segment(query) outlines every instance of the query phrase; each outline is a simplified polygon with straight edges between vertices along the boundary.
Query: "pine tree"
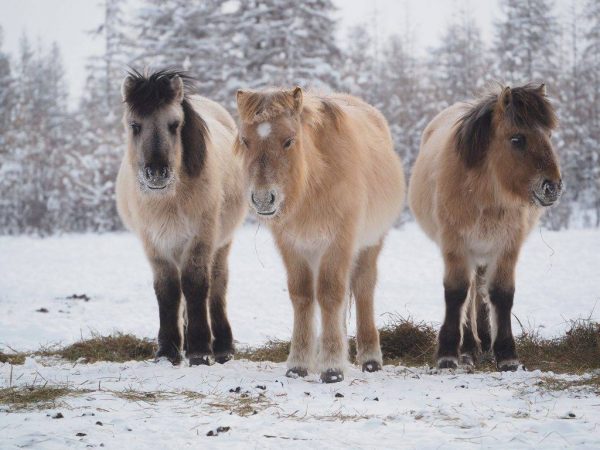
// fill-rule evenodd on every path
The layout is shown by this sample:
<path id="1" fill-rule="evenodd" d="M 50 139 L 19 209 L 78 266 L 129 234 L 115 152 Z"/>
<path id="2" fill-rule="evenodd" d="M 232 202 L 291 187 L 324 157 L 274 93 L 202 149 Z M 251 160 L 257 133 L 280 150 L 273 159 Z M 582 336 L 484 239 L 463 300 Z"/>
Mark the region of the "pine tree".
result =
<path id="1" fill-rule="evenodd" d="M 431 82 L 436 89 L 438 99 L 443 102 L 439 106 L 447 106 L 456 102 L 472 98 L 478 89 L 482 88 L 486 80 L 486 72 L 485 49 L 481 36 L 481 32 L 474 19 L 464 5 L 451 20 L 442 36 L 439 46 L 430 51 L 429 70 L 432 78 Z"/>
<path id="2" fill-rule="evenodd" d="M 496 62 L 494 69 L 494 77 L 509 84 L 521 84 L 531 82 L 546 82 L 551 93 L 556 88 L 555 83 L 558 77 L 557 55 L 558 44 L 557 40 L 560 30 L 557 20 L 554 14 L 554 3 L 550 0 L 501 0 L 500 4 L 503 12 L 503 18 L 495 23 L 495 32 L 494 51 Z"/>

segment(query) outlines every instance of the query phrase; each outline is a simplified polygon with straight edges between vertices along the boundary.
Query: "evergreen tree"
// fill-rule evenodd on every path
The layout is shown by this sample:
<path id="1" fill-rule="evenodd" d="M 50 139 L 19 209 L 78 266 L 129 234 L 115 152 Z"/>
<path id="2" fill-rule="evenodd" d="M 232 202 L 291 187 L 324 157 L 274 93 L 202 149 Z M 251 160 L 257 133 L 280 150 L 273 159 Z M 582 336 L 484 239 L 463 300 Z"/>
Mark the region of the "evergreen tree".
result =
<path id="1" fill-rule="evenodd" d="M 560 30 L 557 20 L 554 14 L 554 3 L 550 0 L 500 0 L 503 17 L 495 23 L 495 37 L 493 50 L 495 54 L 494 78 L 513 85 L 531 82 L 546 82 L 551 92 L 555 89 L 555 83 L 558 77 L 558 56 L 557 51 L 559 47 L 557 41 Z"/>

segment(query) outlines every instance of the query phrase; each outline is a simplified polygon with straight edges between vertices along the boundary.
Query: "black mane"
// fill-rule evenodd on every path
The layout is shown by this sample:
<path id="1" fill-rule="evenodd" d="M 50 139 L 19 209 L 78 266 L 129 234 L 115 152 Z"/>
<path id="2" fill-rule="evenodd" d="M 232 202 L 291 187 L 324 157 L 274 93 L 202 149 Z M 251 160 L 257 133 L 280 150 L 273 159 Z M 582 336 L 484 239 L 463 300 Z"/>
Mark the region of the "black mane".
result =
<path id="1" fill-rule="evenodd" d="M 128 70 L 128 86 L 124 95 L 124 101 L 128 106 L 132 112 L 140 116 L 146 116 L 151 114 L 158 109 L 170 103 L 174 100 L 176 93 L 172 87 L 171 80 L 178 75 L 184 83 L 184 90 L 186 97 L 188 91 L 193 88 L 193 79 L 186 72 L 172 69 L 167 69 L 154 72 L 146 75 L 134 69 Z"/>

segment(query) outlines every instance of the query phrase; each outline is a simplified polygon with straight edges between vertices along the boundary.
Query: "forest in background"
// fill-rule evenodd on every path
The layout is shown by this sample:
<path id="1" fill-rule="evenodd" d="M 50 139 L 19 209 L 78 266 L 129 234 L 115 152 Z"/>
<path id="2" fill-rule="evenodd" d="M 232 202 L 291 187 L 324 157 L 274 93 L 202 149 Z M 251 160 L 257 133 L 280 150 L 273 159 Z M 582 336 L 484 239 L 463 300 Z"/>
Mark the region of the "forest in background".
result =
<path id="1" fill-rule="evenodd" d="M 343 90 L 361 97 L 381 110 L 390 123 L 396 149 L 409 173 L 418 151 L 421 132 L 429 120 L 446 105 L 469 98 L 496 80 L 511 85 L 543 81 L 558 111 L 561 126 L 552 138 L 561 158 L 566 190 L 561 203 L 544 216 L 543 225 L 551 229 L 600 226 L 600 3 L 596 0 L 568 0 L 567 14 L 559 14 L 552 0 L 500 0 L 502 14 L 493 24 L 493 40 L 487 44 L 466 5 L 450 17 L 438 45 L 417 53 L 410 27 L 399 26 L 398 33 L 381 40 L 371 19 L 339 35 L 334 3 L 330 0 L 240 0 L 223 2 L 215 0 L 138 0 L 134 8 L 125 0 L 102 0 L 104 19 L 92 33 L 103 42 L 104 54 L 89 58 L 85 91 L 76 109 L 68 107 L 69 91 L 58 46 L 23 34 L 17 54 L 3 52 L 0 29 L 0 234 L 50 234 L 66 232 L 102 232 L 122 229 L 114 201 L 114 182 L 124 150 L 120 85 L 128 66 L 139 68 L 181 67 L 198 79 L 198 92 L 224 104 L 235 115 L 235 93 L 238 88 L 297 85 L 322 91 Z"/>

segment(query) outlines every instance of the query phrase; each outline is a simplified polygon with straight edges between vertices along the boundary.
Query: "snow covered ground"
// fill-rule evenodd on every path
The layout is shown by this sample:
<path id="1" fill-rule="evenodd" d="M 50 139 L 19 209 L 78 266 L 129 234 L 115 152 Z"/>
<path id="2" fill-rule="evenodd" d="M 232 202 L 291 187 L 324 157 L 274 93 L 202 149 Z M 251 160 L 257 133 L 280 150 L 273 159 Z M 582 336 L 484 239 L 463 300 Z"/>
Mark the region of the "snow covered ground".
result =
<path id="1" fill-rule="evenodd" d="M 0 447 L 56 448 L 98 446 L 109 448 L 181 448 L 188 447 L 269 448 L 317 446 L 321 448 L 438 448 L 493 447 L 598 448 L 600 444 L 600 398 L 585 389 L 556 391 L 546 388 L 549 380 L 575 380 L 579 377 L 533 371 L 504 374 L 436 374 L 424 369 L 387 366 L 383 372 L 365 375 L 355 367 L 349 369 L 344 382 L 334 385 L 322 385 L 315 374 L 303 381 L 284 378 L 284 364 L 233 361 L 222 366 L 188 368 L 148 362 L 77 364 L 28 358 L 24 366 L 0 365 L 0 387 L 49 384 L 87 391 L 62 398 L 54 409 L 13 413 L 0 412 Z M 66 236 L 46 239 L 26 237 L 0 237 L 0 349 L 26 350 L 57 342 L 67 344 L 96 331 L 105 334 L 121 331 L 154 338 L 158 320 L 149 267 L 136 240 L 128 234 Z M 517 273 L 516 315 L 525 326 L 540 327 L 543 334 L 550 337 L 565 330 L 568 319 L 591 316 L 600 320 L 600 231 L 578 230 L 557 233 L 535 230 L 523 250 Z M 287 296 L 284 271 L 268 231 L 255 225 L 243 227 L 238 234 L 231 257 L 229 311 L 235 336 L 240 344 L 259 344 L 270 338 L 288 339 L 291 333 L 291 306 Z M 414 224 L 391 232 L 379 263 L 380 275 L 376 297 L 378 322 L 383 325 L 391 313 L 437 323 L 443 318 L 441 262 L 437 249 Z M 206 436 L 219 427 L 231 427 L 215 436 Z M 90 300 L 66 298 L 74 294 L 85 294 Z M 348 331 L 354 333 L 352 312 Z M 60 411 L 64 419 L 51 418 Z"/>

